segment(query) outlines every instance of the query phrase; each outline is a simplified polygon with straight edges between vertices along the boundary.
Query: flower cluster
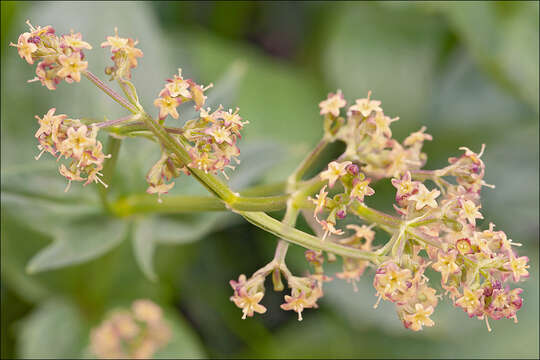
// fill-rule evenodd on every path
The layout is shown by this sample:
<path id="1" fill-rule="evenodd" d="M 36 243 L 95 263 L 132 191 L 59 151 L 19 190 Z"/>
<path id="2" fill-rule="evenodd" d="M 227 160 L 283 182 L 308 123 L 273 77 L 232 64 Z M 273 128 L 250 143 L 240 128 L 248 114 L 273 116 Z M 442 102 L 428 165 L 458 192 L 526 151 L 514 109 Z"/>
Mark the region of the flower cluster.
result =
<path id="1" fill-rule="evenodd" d="M 339 180 L 344 191 L 337 194 L 330 198 L 326 189 L 326 185 L 322 187 L 316 197 L 310 199 L 315 205 L 314 217 L 324 230 L 323 240 L 330 234 L 340 235 L 344 234 L 343 230 L 335 228 L 338 219 L 343 219 L 347 214 L 348 209 L 356 202 L 363 202 L 365 196 L 370 196 L 374 194 L 374 190 L 369 185 L 371 180 L 359 171 L 359 166 L 349 161 L 340 162 L 334 161 L 328 164 L 328 168 L 324 171 L 320 173 L 320 179 L 327 182 L 329 188 L 333 188 L 337 181 Z M 320 220 L 318 215 L 325 210 L 329 212 L 325 220 Z"/>
<path id="2" fill-rule="evenodd" d="M 92 49 L 91 45 L 82 40 L 82 34 L 72 32 L 68 35 L 57 36 L 53 27 L 49 26 L 41 27 L 39 26 L 35 27 L 28 21 L 26 22 L 31 30 L 20 35 L 17 44 L 10 43 L 10 45 L 18 48 L 18 52 L 21 58 L 25 59 L 30 64 L 34 64 L 35 60 L 40 60 L 36 67 L 36 77 L 28 82 L 39 81 L 50 90 L 55 90 L 60 81 L 64 80 L 68 83 L 79 82 L 81 78 L 81 73 L 87 69 L 88 64 L 84 59 L 85 57 L 83 49 Z"/>
<path id="3" fill-rule="evenodd" d="M 104 160 L 109 157 L 103 154 L 101 142 L 96 139 L 98 132 L 98 128 L 94 126 L 88 127 L 82 124 L 80 120 L 74 119 L 70 119 L 64 114 L 55 115 L 56 108 L 51 108 L 42 118 L 35 116 L 40 126 L 35 135 L 39 142 L 38 148 L 41 152 L 36 158 L 37 161 L 43 153 L 47 152 L 51 154 L 59 160 L 63 157 L 66 159 L 71 159 L 71 163 L 67 167 L 63 164 L 60 165 L 59 171 L 68 181 L 67 192 L 72 181 L 85 181 L 84 185 L 94 182 L 107 186 L 100 178 Z"/>
<path id="4" fill-rule="evenodd" d="M 238 281 L 231 280 L 230 284 L 234 292 L 230 299 L 238 308 L 242 309 L 243 314 L 242 318 L 251 317 L 256 313 L 262 314 L 266 312 L 266 308 L 260 303 L 264 296 L 265 290 L 264 283 L 267 276 L 272 273 L 272 278 L 275 290 L 282 290 L 281 275 L 285 277 L 291 291 L 290 295 L 285 295 L 285 302 L 280 306 L 284 310 L 292 310 L 298 313 L 298 321 L 302 321 L 302 313 L 304 309 L 311 308 L 317 308 L 317 300 L 323 296 L 322 283 L 328 280 L 326 276 L 317 273 L 306 277 L 299 277 L 292 275 L 285 265 L 272 261 L 264 267 L 255 272 L 248 280 L 244 274 L 239 277 Z"/>
<path id="5" fill-rule="evenodd" d="M 105 42 L 101 43 L 102 48 L 109 46 L 112 54 L 111 58 L 114 62 L 114 66 L 107 67 L 105 71 L 106 74 L 111 75 L 111 78 L 131 79 L 131 69 L 136 67 L 138 63 L 137 58 L 143 57 L 143 52 L 134 46 L 138 44 L 138 41 L 128 38 L 122 38 L 118 36 L 118 30 L 115 26 L 115 35 L 107 37 Z"/>
<path id="6" fill-rule="evenodd" d="M 340 115 L 341 108 L 345 107 L 346 103 L 340 90 L 336 94 L 330 93 L 327 99 L 319 104 L 321 116 L 324 114 L 325 132 L 330 139 L 343 141 L 347 147 L 343 158 L 358 163 L 362 172 L 375 179 L 401 175 L 407 170 L 420 168 L 425 164 L 426 156 L 421 150 L 424 140 L 433 140 L 430 135 L 424 133 L 427 128 L 423 127 L 418 131 L 412 134 L 401 143 L 392 138 L 391 123 L 400 118 L 391 118 L 385 115 L 381 107 L 381 102 L 370 98 L 372 92 L 369 92 L 367 98 L 356 99 L 355 104 L 347 108 L 346 119 Z"/>
<path id="7" fill-rule="evenodd" d="M 178 75 L 174 75 L 173 79 L 167 79 L 167 83 L 164 88 L 160 91 L 158 98 L 154 100 L 154 105 L 159 108 L 159 119 L 164 120 L 169 115 L 175 119 L 179 118 L 177 108 L 181 103 L 192 101 L 195 105 L 196 110 L 200 110 L 207 98 L 203 93 L 214 85 L 213 84 L 203 87 L 197 84 L 192 79 L 184 79 L 182 75 L 182 70 L 178 68 Z"/>
<path id="8" fill-rule="evenodd" d="M 169 325 L 164 321 L 161 308 L 150 300 L 137 300 L 132 303 L 131 309 L 121 309 L 113 311 L 100 325 L 91 331 L 91 337 L 90 346 L 93 353 L 99 358 L 105 359 L 116 358 L 146 359 L 151 358 L 153 354 L 168 343 L 171 337 L 171 331 Z"/>
<path id="9" fill-rule="evenodd" d="M 168 79 L 167 83 L 160 93 L 160 97 L 154 101 L 154 105 L 160 109 L 159 117 L 162 121 L 169 115 L 176 119 L 180 116 L 176 108 L 183 102 L 193 101 L 199 113 L 197 118 L 186 121 L 177 136 L 183 140 L 191 157 L 191 162 L 187 164 L 179 164 L 171 159 L 169 155 L 163 154 L 161 158 L 148 173 L 147 180 L 150 186 L 146 192 L 162 194 L 166 193 L 174 186 L 174 182 L 169 184 L 165 183 L 183 172 L 189 176 L 190 172 L 187 167 L 198 169 L 207 173 L 222 173 L 227 179 L 226 168 L 235 169 L 231 162 L 240 163 L 238 157 L 240 153 L 237 142 L 241 137 L 240 133 L 247 121 L 243 121 L 238 112 L 238 107 L 233 113 L 232 109 L 225 111 L 221 105 L 215 111 L 211 112 L 210 108 L 202 108 L 206 100 L 204 93 L 211 85 L 203 88 L 192 80 L 183 78 L 181 68 L 173 79 Z"/>

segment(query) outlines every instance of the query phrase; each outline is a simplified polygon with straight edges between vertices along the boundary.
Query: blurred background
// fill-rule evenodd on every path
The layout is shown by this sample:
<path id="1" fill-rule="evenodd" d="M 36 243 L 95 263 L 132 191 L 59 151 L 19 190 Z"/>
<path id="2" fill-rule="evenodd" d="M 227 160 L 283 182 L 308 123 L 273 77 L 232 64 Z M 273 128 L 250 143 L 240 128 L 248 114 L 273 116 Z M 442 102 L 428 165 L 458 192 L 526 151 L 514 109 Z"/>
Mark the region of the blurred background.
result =
<path id="1" fill-rule="evenodd" d="M 539 8 L 538 2 L 177 2 L 2 2 L 1 44 L 2 86 L 1 133 L 2 187 L 1 358 L 51 358 L 88 357 L 89 330 L 99 324 L 111 309 L 128 305 L 135 299 L 148 298 L 162 306 L 173 329 L 173 339 L 156 357 L 192 357 L 474 358 L 539 358 L 538 270 Z M 484 228 L 492 221 L 515 241 L 523 244 L 519 252 L 530 257 L 530 279 L 522 284 L 524 305 L 518 313 L 518 325 L 509 320 L 493 321 L 491 334 L 482 321 L 473 320 L 444 299 L 433 316 L 436 326 L 417 333 L 405 330 L 390 303 L 374 309 L 373 270 L 367 272 L 355 293 L 349 284 L 336 280 L 328 284 L 318 310 L 305 310 L 303 322 L 298 322 L 295 313 L 279 310 L 283 295 L 268 288 L 263 302 L 269 312 L 241 321 L 241 311 L 228 300 L 232 292 L 228 282 L 243 273 L 249 276 L 272 258 L 276 240 L 232 214 L 204 214 L 87 220 L 99 207 L 95 189 L 74 184 L 67 195 L 53 159 L 32 160 L 37 151 L 33 135 L 38 127 L 34 118 L 52 107 L 72 117 L 115 118 L 125 113 L 84 79 L 80 84 L 61 84 L 56 92 L 26 81 L 34 76 L 33 71 L 8 44 L 26 30 L 25 19 L 36 25 L 53 25 L 59 34 L 75 29 L 95 48 L 87 53 L 90 69 L 102 78 L 110 54 L 98 46 L 118 26 L 120 36 L 137 38 L 144 53 L 133 79 L 147 112 L 158 114 L 152 103 L 165 81 L 182 67 L 183 73 L 201 83 L 216 83 L 209 93 L 209 102 L 240 107 L 243 118 L 250 121 L 240 144 L 242 161 L 231 183 L 235 189 L 284 179 L 323 133 L 317 103 L 339 87 L 349 103 L 373 90 L 372 98 L 381 100 L 385 114 L 401 118 L 391 129 L 399 141 L 425 124 L 435 141 L 425 143 L 429 169 L 445 166 L 448 157 L 461 154 L 457 147 L 466 146 L 477 152 L 485 142 L 486 181 L 497 189 L 483 189 Z M 160 156 L 156 145 L 129 139 L 123 146 L 110 195 L 119 196 L 145 191 L 144 174 Z M 24 271 L 29 261 L 61 234 L 61 239 L 83 239 L 85 245 L 74 256 L 55 248 L 32 262 L 44 271 L 31 275 Z M 390 211 L 394 190 L 387 180 L 375 185 L 376 194 L 368 205 Z M 307 268 L 302 249 L 293 245 L 286 260 L 295 274 L 303 274 Z M 174 193 L 205 193 L 191 178 L 177 180 Z M 338 263 L 328 268 L 329 272 L 340 269 Z M 330 153 L 339 154 L 338 145 Z"/>

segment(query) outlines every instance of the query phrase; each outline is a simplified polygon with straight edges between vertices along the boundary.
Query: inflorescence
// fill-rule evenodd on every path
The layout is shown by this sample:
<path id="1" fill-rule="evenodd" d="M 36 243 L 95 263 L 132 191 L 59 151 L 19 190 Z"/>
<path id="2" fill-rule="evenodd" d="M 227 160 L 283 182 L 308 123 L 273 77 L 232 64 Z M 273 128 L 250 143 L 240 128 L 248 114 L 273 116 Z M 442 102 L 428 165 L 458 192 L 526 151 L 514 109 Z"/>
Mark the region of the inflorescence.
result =
<path id="1" fill-rule="evenodd" d="M 323 295 L 323 283 L 334 279 L 324 273 L 325 254 L 328 261 L 337 260 L 332 251 L 322 251 L 323 244 L 335 244 L 363 256 L 342 256 L 343 270 L 334 276 L 351 283 L 356 291 L 356 283 L 369 267 L 375 268 L 373 284 L 377 298 L 394 302 L 399 317 L 405 327 L 415 331 L 435 325 L 431 316 L 441 297 L 433 287 L 425 273 L 428 268 L 440 273 L 442 288 L 454 304 L 470 316 L 486 321 L 489 330 L 488 319 L 517 319 L 516 313 L 522 307 L 521 288 L 510 288 L 510 284 L 528 277 L 528 258 L 517 254 L 514 247 L 521 245 L 511 241 L 503 231 L 496 231 L 493 223 L 483 231 L 476 222 L 483 219 L 480 194 L 484 186 L 493 187 L 484 181 L 485 165 L 481 158 L 484 148 L 478 153 L 462 146 L 461 156 L 449 158 L 449 166 L 434 170 L 422 169 L 428 157 L 422 151 L 423 142 L 433 140 L 423 127 L 400 142 L 393 138 L 390 125 L 399 118 L 391 118 L 384 113 L 380 101 L 371 99 L 371 92 L 348 107 L 342 92 L 338 90 L 319 103 L 320 113 L 323 117 L 324 143 L 339 141 L 346 145 L 345 151 L 310 180 L 289 181 L 287 211 L 310 211 L 314 231 L 321 234 L 318 247 L 306 251 L 305 256 L 313 271 L 308 276 L 294 276 L 283 262 L 286 250 L 280 242 L 275 258 L 248 278 L 244 274 L 229 282 L 233 290 L 232 302 L 242 310 L 242 319 L 267 311 L 261 303 L 265 292 L 265 279 L 270 276 L 277 291 L 283 290 L 282 275 L 291 291 L 280 308 L 297 312 L 299 321 L 305 308 L 317 308 L 317 302 Z M 106 186 L 100 178 L 104 161 L 111 155 L 105 155 L 97 137 L 99 129 L 106 129 L 116 136 L 136 136 L 140 131 L 161 145 L 161 156 L 147 174 L 148 193 L 160 195 L 167 193 L 174 185 L 173 179 L 184 173 L 223 174 L 239 162 L 241 130 L 248 123 L 241 118 L 238 110 L 205 107 L 207 86 L 198 85 L 193 79 L 185 79 L 181 70 L 166 82 L 153 104 L 159 109 L 157 124 L 188 154 L 183 160 L 147 128 L 141 128 L 140 116 L 146 115 L 139 104 L 135 88 L 129 81 L 142 53 L 133 39 L 119 37 L 116 30 L 101 46 L 110 48 L 114 65 L 106 68 L 104 72 L 117 81 L 135 109 L 134 116 L 112 121 L 89 123 L 56 114 L 53 107 L 42 118 L 36 117 L 40 126 L 35 135 L 41 154 L 48 152 L 59 160 L 63 157 L 71 160 L 68 166 L 60 165 L 60 173 L 68 179 L 68 188 L 72 181 L 99 182 Z M 22 33 L 16 45 L 20 56 L 30 64 L 38 61 L 35 79 L 52 91 L 63 79 L 68 83 L 79 82 L 82 74 L 126 107 L 116 94 L 88 72 L 83 50 L 92 48 L 79 33 L 57 36 L 52 26 L 34 27 L 28 22 L 31 31 Z M 393 216 L 366 207 L 364 199 L 376 195 L 370 183 L 388 179 L 396 190 Z M 164 122 L 169 115 L 175 120 L 179 120 L 178 106 L 191 101 L 198 115 L 193 119 L 187 119 L 181 127 L 165 127 Z M 126 339 L 135 333 L 132 315 L 122 313 L 114 316 L 128 333 Z M 92 335 L 96 353 L 109 354 L 100 343 L 100 334 L 116 326 L 106 323 Z M 382 246 L 374 246 L 375 228 L 389 233 L 389 240 Z M 357 215 L 365 224 L 346 223 L 349 215 Z M 155 347 L 164 342 L 156 339 Z"/>

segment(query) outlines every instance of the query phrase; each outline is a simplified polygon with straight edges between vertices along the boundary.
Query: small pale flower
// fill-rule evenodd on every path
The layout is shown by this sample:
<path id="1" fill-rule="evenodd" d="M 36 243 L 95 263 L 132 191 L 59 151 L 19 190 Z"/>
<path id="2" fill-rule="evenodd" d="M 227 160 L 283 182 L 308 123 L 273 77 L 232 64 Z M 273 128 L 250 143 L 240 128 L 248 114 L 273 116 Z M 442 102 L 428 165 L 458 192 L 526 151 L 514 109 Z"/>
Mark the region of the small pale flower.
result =
<path id="1" fill-rule="evenodd" d="M 28 41 L 32 35 L 29 33 L 24 33 L 19 36 L 17 44 L 10 43 L 10 46 L 18 47 L 18 52 L 20 57 L 24 59 L 30 64 L 34 64 L 34 60 L 31 55 L 37 50 L 37 45 L 32 42 Z"/>
<path id="2" fill-rule="evenodd" d="M 450 251 L 447 253 L 443 253 L 441 250 L 438 254 L 438 261 L 432 265 L 432 268 L 441 273 L 442 277 L 442 283 L 447 283 L 449 275 L 459 273 L 461 268 L 456 264 L 456 251 Z"/>
<path id="3" fill-rule="evenodd" d="M 481 208 L 481 206 L 480 205 L 476 206 L 474 202 L 470 200 L 466 200 L 461 202 L 461 207 L 462 207 L 458 215 L 462 218 L 467 219 L 470 224 L 475 225 L 476 225 L 476 219 L 483 219 L 483 218 L 482 214 L 477 210 Z"/>
<path id="4" fill-rule="evenodd" d="M 423 184 L 419 184 L 419 192 L 407 198 L 412 201 L 416 201 L 416 207 L 415 205 L 416 210 L 420 210 L 426 206 L 433 208 L 437 208 L 438 206 L 436 199 L 440 194 L 440 191 L 435 189 L 430 192 Z"/>
<path id="5" fill-rule="evenodd" d="M 54 127 L 58 122 L 61 122 L 67 118 L 67 115 L 60 114 L 58 115 L 54 115 L 56 108 L 51 108 L 43 117 L 42 119 L 37 116 L 35 116 L 39 123 L 40 127 L 37 131 L 35 135 L 36 138 L 43 134 L 51 134 Z"/>
<path id="6" fill-rule="evenodd" d="M 300 292 L 299 296 L 293 296 L 285 295 L 285 303 L 279 306 L 284 310 L 292 310 L 298 313 L 298 321 L 302 321 L 302 311 L 306 308 L 311 307 L 309 303 L 306 299 L 304 292 Z"/>
<path id="7" fill-rule="evenodd" d="M 74 34 L 72 30 L 71 35 L 63 35 L 62 37 L 63 45 L 67 47 L 70 47 L 75 50 L 88 49 L 88 50 L 92 49 L 92 46 L 88 43 L 82 40 L 82 35 L 83 34 L 79 33 Z"/>
<path id="8" fill-rule="evenodd" d="M 404 140 L 403 144 L 406 146 L 411 146 L 417 143 L 422 143 L 426 140 L 432 141 L 433 137 L 429 134 L 424 134 L 428 127 L 422 126 L 420 130 L 417 132 L 412 133 Z"/>
<path id="9" fill-rule="evenodd" d="M 518 282 L 521 278 L 525 278 L 529 277 L 529 273 L 527 269 L 531 266 L 527 264 L 529 260 L 527 256 L 517 257 L 511 256 L 510 260 L 503 266 L 512 272 L 514 282 Z"/>
<path id="10" fill-rule="evenodd" d="M 95 144 L 95 138 L 87 135 L 88 131 L 87 126 L 83 125 L 76 130 L 72 127 L 68 129 L 67 134 L 67 138 L 62 144 L 62 152 L 68 150 L 72 150 L 74 158 L 80 158 L 83 152 L 86 148 Z"/>
<path id="11" fill-rule="evenodd" d="M 183 79 L 182 74 L 182 70 L 180 67 L 178 70 L 178 75 L 174 75 L 174 79 L 169 79 L 165 87 L 169 92 L 170 96 L 175 97 L 181 96 L 185 98 L 191 98 L 191 94 L 189 91 L 189 83 Z"/>
<path id="12" fill-rule="evenodd" d="M 467 287 L 464 288 L 463 296 L 458 299 L 455 303 L 468 313 L 468 315 L 472 317 L 481 305 L 479 300 L 482 295 L 483 290 L 479 289 L 474 291 Z"/>
<path id="13" fill-rule="evenodd" d="M 337 90 L 337 94 L 330 93 L 327 99 L 322 101 L 319 105 L 320 109 L 321 107 L 320 113 L 321 115 L 330 114 L 335 117 L 339 116 L 340 110 L 342 108 L 346 105 L 346 101 L 345 101 L 341 90 Z"/>
<path id="14" fill-rule="evenodd" d="M 115 36 L 108 36 L 106 37 L 107 41 L 103 42 L 100 47 L 105 47 L 109 46 L 111 47 L 111 51 L 114 52 L 119 50 L 127 46 L 128 42 L 128 38 L 120 38 L 118 35 L 118 29 L 119 28 L 115 27 L 114 32 L 115 32 Z"/>
<path id="15" fill-rule="evenodd" d="M 70 56 L 62 55 L 58 56 L 58 60 L 62 68 L 58 71 L 57 76 L 61 78 L 70 78 L 77 82 L 80 82 L 81 76 L 81 72 L 87 69 L 88 65 L 88 62 L 82 61 L 80 53 L 74 51 Z"/>
<path id="16" fill-rule="evenodd" d="M 314 199 L 310 197 L 309 200 L 310 200 L 316 205 L 314 213 L 315 217 L 317 217 L 317 214 L 321 212 L 324 208 L 326 201 L 328 193 L 325 190 L 327 186 L 326 184 L 319 192 L 319 194 L 317 194 L 315 199 Z"/>
<path id="17" fill-rule="evenodd" d="M 174 119 L 178 119 L 179 115 L 177 109 L 180 103 L 178 99 L 172 97 L 167 93 L 154 100 L 154 106 L 158 107 L 160 111 L 159 112 L 159 116 L 160 120 L 165 119 L 170 114 Z"/>
<path id="18" fill-rule="evenodd" d="M 423 326 L 431 327 L 435 324 L 429 317 L 434 311 L 433 307 L 429 306 L 426 309 L 422 304 L 418 303 L 415 306 L 415 312 L 412 314 L 408 314 L 404 316 L 404 320 L 405 320 L 409 329 L 416 331 L 422 330 Z"/>
<path id="19" fill-rule="evenodd" d="M 364 117 L 368 117 L 373 111 L 378 112 L 383 112 L 380 106 L 381 102 L 376 100 L 370 100 L 371 92 L 369 90 L 367 98 L 357 99 L 355 104 L 349 108 L 349 111 L 354 112 L 360 112 Z"/>
<path id="20" fill-rule="evenodd" d="M 238 308 L 242 309 L 243 314 L 242 319 L 246 319 L 246 317 L 253 317 L 254 313 L 258 313 L 262 314 L 266 312 L 266 308 L 259 303 L 262 299 L 265 294 L 262 292 L 258 292 L 252 295 L 250 295 L 246 292 L 242 290 L 239 293 L 232 296 L 231 299 L 235 304 Z"/>
<path id="21" fill-rule="evenodd" d="M 369 188 L 370 179 L 367 179 L 363 181 L 357 181 L 354 185 L 351 191 L 350 196 L 350 197 L 362 202 L 364 201 L 364 197 L 373 195 L 375 192 L 370 186 Z"/>
<path id="22" fill-rule="evenodd" d="M 320 176 L 321 180 L 328 180 L 328 185 L 331 189 L 337 180 L 342 176 L 347 174 L 346 167 L 353 162 L 347 161 L 339 163 L 335 161 L 333 161 L 328 165 L 328 169 L 322 172 L 321 172 Z"/>

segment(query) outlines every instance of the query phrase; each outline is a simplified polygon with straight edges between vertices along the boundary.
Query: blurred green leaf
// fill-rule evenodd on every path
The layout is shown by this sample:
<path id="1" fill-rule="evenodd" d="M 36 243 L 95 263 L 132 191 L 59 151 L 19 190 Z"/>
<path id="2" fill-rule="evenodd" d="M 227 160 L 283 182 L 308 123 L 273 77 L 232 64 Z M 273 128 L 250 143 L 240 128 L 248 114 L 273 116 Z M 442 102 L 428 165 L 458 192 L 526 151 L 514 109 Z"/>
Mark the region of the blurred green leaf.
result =
<path id="1" fill-rule="evenodd" d="M 92 217 L 86 216 L 58 230 L 57 236 L 52 243 L 33 257 L 28 264 L 27 271 L 33 273 L 67 266 L 84 262 L 95 258 L 105 253 L 113 248 L 121 242 L 125 237 L 128 224 L 122 220 L 118 220 L 96 215 Z"/>
<path id="2" fill-rule="evenodd" d="M 85 330 L 83 321 L 77 308 L 71 303 L 63 299 L 51 299 L 37 307 L 32 313 L 22 320 L 18 325 L 18 334 L 17 353 L 20 358 L 27 359 L 33 358 L 42 359 L 49 358 L 53 359 L 64 358 L 74 358 L 78 356 L 82 347 L 81 340 Z"/>
<path id="3" fill-rule="evenodd" d="M 466 2 L 462 3 L 440 2 L 420 4 L 445 15 L 454 29 L 478 62 L 503 87 L 527 103 L 538 112 L 539 108 L 539 6 L 538 2 L 517 1 L 519 2 Z"/>
<path id="4" fill-rule="evenodd" d="M 340 3 L 338 16 L 329 19 L 328 29 L 329 37 L 324 54 L 325 74 L 332 87 L 342 89 L 350 104 L 354 103 L 354 99 L 365 97 L 369 89 L 373 91 L 372 98 L 380 100 L 385 111 L 390 117 L 398 116 L 403 120 L 394 125 L 394 129 L 406 126 L 408 130 L 426 118 L 438 54 L 442 46 L 443 26 L 438 20 L 409 7 L 406 3 L 395 3 L 395 7 L 384 7 L 374 3 Z"/>
<path id="5" fill-rule="evenodd" d="M 201 343 L 192 329 L 183 317 L 180 316 L 178 312 L 171 309 L 165 309 L 165 317 L 171 326 L 172 333 L 172 337 L 169 343 L 162 349 L 157 352 L 153 357 L 157 359 L 180 359 L 189 358 L 193 359 L 198 358 L 208 358 Z"/>

